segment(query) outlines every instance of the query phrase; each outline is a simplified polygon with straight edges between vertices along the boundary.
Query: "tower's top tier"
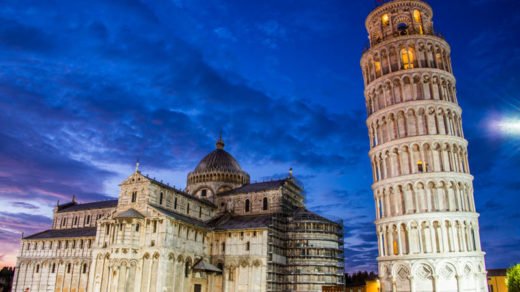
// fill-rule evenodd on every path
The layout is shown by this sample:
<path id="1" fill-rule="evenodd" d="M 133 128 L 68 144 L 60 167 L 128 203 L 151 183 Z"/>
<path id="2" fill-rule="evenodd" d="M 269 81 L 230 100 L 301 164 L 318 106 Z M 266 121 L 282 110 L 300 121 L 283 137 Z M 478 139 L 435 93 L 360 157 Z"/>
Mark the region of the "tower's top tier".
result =
<path id="1" fill-rule="evenodd" d="M 432 20 L 433 14 L 432 9 L 426 2 L 419 0 L 393 0 L 382 5 L 373 10 L 368 16 L 366 20 L 366 28 L 369 34 L 370 47 L 386 40 L 406 35 L 433 35 L 433 24 Z"/>

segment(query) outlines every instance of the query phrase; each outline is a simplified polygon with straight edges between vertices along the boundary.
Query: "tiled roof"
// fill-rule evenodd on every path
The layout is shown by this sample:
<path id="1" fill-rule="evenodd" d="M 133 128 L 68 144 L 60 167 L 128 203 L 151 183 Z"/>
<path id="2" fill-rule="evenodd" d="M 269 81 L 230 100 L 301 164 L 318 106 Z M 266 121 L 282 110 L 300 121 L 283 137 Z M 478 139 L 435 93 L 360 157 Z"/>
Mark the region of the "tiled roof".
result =
<path id="1" fill-rule="evenodd" d="M 242 173 L 242 170 L 239 164 L 233 156 L 226 151 L 222 149 L 216 149 L 204 157 L 199 163 L 195 169 L 194 173 L 206 172 L 215 171 L 222 171 L 238 173 Z"/>
<path id="2" fill-rule="evenodd" d="M 52 229 L 48 230 L 28 236 L 24 237 L 24 239 L 39 239 L 56 238 L 79 237 L 95 237 L 96 233 L 96 227 L 88 227 L 84 228 L 60 229 Z"/>
<path id="3" fill-rule="evenodd" d="M 184 215 L 178 213 L 161 207 L 155 205 L 151 205 L 153 208 L 162 213 L 165 215 L 172 217 L 177 220 L 179 220 L 186 223 L 201 227 L 209 227 L 203 221 Z"/>
<path id="4" fill-rule="evenodd" d="M 228 191 L 218 194 L 219 196 L 223 196 L 241 193 L 250 193 L 277 189 L 283 186 L 289 179 L 282 179 L 280 180 L 268 181 L 264 182 L 254 183 L 245 185 L 239 188 Z"/>
<path id="5" fill-rule="evenodd" d="M 252 228 L 267 227 L 271 224 L 272 220 L 272 214 L 264 215 L 235 216 L 229 214 L 225 214 L 208 222 L 208 224 L 216 230 L 224 230 L 243 229 Z"/>
<path id="6" fill-rule="evenodd" d="M 299 208 L 293 213 L 292 217 L 294 220 L 303 221 L 315 221 L 331 223 L 337 224 L 337 223 L 333 221 L 319 215 L 311 211 L 304 208 Z"/>
<path id="7" fill-rule="evenodd" d="M 195 270 L 212 272 L 221 273 L 222 271 L 222 270 L 215 266 L 209 263 L 208 263 L 202 259 L 194 265 L 192 269 Z"/>
<path id="8" fill-rule="evenodd" d="M 81 204 L 68 204 L 59 206 L 59 208 L 58 213 L 67 212 L 79 211 L 95 209 L 114 208 L 117 206 L 118 202 L 117 198 L 116 200 L 111 200 L 99 201 Z"/>
<path id="9" fill-rule="evenodd" d="M 143 215 L 139 212 L 136 210 L 132 208 L 129 209 L 120 213 L 113 217 L 116 218 L 122 218 L 120 219 L 127 218 L 137 218 L 141 219 L 144 218 L 144 215 Z"/>

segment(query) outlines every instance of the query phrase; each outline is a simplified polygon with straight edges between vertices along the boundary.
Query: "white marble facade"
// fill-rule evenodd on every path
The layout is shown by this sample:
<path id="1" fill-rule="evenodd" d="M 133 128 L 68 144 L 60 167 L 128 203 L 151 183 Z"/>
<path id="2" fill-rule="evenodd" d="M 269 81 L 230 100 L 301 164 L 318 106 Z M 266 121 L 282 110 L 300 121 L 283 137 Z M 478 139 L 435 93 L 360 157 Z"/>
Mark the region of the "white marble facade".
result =
<path id="1" fill-rule="evenodd" d="M 341 225 L 304 209 L 302 189 L 292 176 L 279 180 L 251 184 L 247 173 L 242 170 L 235 159 L 223 149 L 225 144 L 219 139 L 216 149 L 205 157 L 188 177 L 187 189 L 182 191 L 144 175 L 137 170 L 121 183 L 118 200 L 79 204 L 75 201 L 55 207 L 52 229 L 24 237 L 18 259 L 13 291 L 56 291 L 63 292 L 126 291 L 133 292 L 144 291 L 207 292 L 230 291 L 321 291 L 321 286 L 342 285 L 344 266 Z M 300 244 L 302 238 L 307 240 L 314 237 L 326 237 L 326 241 L 317 239 L 311 247 Z M 308 228 L 286 232 L 297 224 Z"/>
<path id="2" fill-rule="evenodd" d="M 478 220 L 475 206 L 472 180 L 468 161 L 467 142 L 464 138 L 461 116 L 462 111 L 458 104 L 450 56 L 450 47 L 444 39 L 434 32 L 432 19 L 433 15 L 432 8 L 422 0 L 394 0 L 381 5 L 371 12 L 366 21 L 370 44 L 362 57 L 361 64 L 365 85 L 365 93 L 368 116 L 367 122 L 371 149 L 369 154 L 372 165 L 374 183 L 372 187 L 376 208 L 376 222 L 379 247 L 378 265 L 382 291 L 487 291 L 484 253 L 481 249 Z"/>

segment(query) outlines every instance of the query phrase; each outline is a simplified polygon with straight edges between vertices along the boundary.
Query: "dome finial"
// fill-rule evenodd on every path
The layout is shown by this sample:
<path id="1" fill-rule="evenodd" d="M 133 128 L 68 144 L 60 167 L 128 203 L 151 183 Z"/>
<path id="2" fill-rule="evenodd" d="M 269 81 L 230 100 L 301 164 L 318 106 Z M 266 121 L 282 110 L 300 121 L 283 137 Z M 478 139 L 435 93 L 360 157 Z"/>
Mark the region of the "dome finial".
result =
<path id="1" fill-rule="evenodd" d="M 222 131 L 220 131 L 219 138 L 217 142 L 216 143 L 216 148 L 219 149 L 223 149 L 225 145 L 223 140 L 222 137 Z"/>

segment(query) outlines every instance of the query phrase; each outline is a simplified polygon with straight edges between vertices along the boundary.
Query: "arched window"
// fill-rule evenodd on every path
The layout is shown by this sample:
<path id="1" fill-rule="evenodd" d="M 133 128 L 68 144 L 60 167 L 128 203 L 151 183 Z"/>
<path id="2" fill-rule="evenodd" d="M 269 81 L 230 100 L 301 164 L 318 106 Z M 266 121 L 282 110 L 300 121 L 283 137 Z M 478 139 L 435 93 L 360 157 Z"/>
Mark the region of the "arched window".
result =
<path id="1" fill-rule="evenodd" d="M 67 273 L 71 273 L 71 265 L 70 262 L 67 266 Z"/>
<path id="2" fill-rule="evenodd" d="M 190 263 L 188 262 L 186 262 L 185 265 L 185 277 L 188 278 L 189 276 L 189 267 Z"/>
<path id="3" fill-rule="evenodd" d="M 402 49 L 401 50 L 401 60 L 403 68 L 404 69 L 412 69 L 414 68 L 415 56 L 413 48 L 404 48 Z"/>
<path id="4" fill-rule="evenodd" d="M 83 266 L 82 274 L 83 273 L 84 275 L 87 271 L 87 265 L 86 262 Z"/>
<path id="5" fill-rule="evenodd" d="M 39 273 L 40 265 L 38 265 L 40 264 L 36 265 L 36 268 L 35 273 Z"/>
<path id="6" fill-rule="evenodd" d="M 407 35 L 408 33 L 408 24 L 404 23 L 399 23 L 397 26 L 397 28 L 399 32 L 400 35 Z"/>
<path id="7" fill-rule="evenodd" d="M 162 205 L 163 203 L 163 192 L 160 193 L 159 201 L 159 205 Z"/>
<path id="8" fill-rule="evenodd" d="M 423 34 L 422 19 L 421 14 L 419 10 L 414 10 L 413 14 L 414 20 L 419 26 L 419 33 L 422 34 Z"/>
<path id="9" fill-rule="evenodd" d="M 421 172 L 421 173 L 426 171 L 426 167 L 425 163 L 421 160 L 420 159 L 417 163 L 418 171 Z"/>
<path id="10" fill-rule="evenodd" d="M 249 212 L 250 210 L 250 203 L 249 199 L 246 199 L 245 204 L 245 212 Z"/>
<path id="11" fill-rule="evenodd" d="M 388 14 L 384 14 L 381 19 L 382 23 L 383 26 L 385 27 L 389 25 L 390 23 L 389 15 Z"/>
<path id="12" fill-rule="evenodd" d="M 267 198 L 263 198 L 263 210 L 268 210 L 268 200 Z"/>
<path id="13" fill-rule="evenodd" d="M 135 231 L 138 232 L 139 232 L 140 224 L 136 224 Z"/>
<path id="14" fill-rule="evenodd" d="M 51 273 L 55 273 L 56 269 L 56 264 L 54 263 L 52 264 Z"/>

